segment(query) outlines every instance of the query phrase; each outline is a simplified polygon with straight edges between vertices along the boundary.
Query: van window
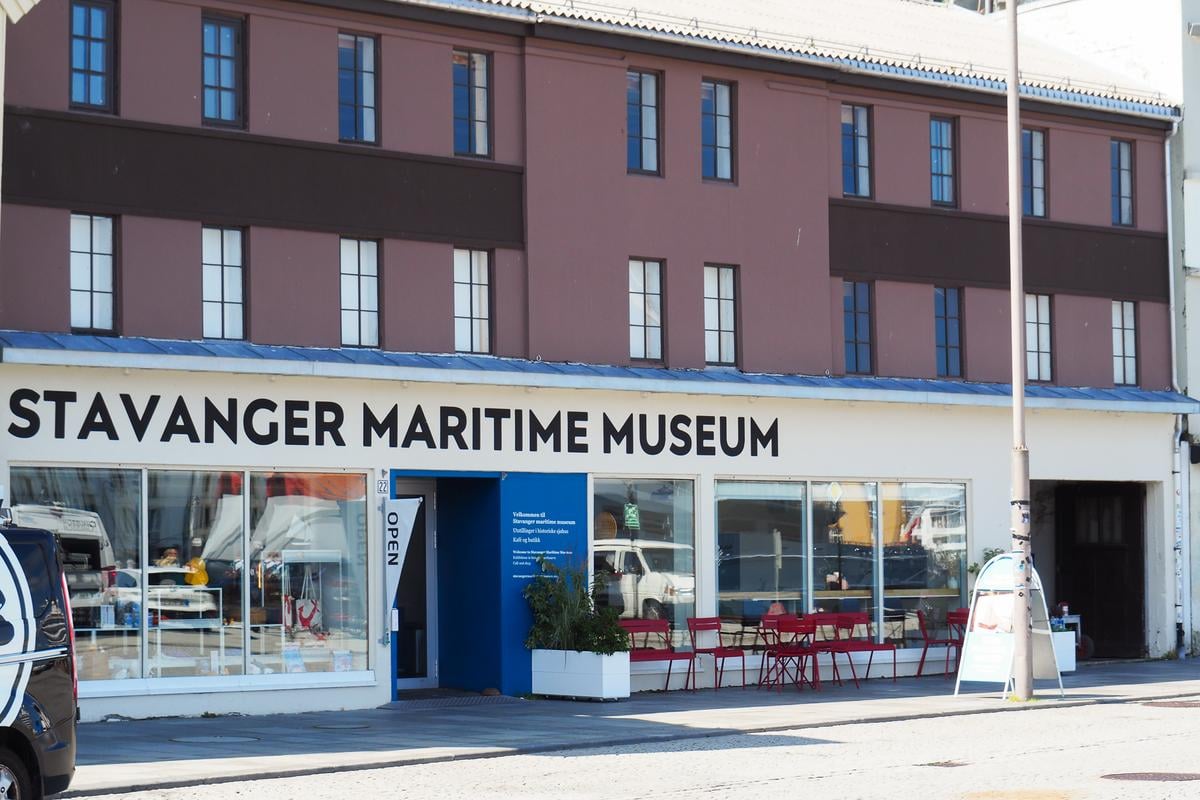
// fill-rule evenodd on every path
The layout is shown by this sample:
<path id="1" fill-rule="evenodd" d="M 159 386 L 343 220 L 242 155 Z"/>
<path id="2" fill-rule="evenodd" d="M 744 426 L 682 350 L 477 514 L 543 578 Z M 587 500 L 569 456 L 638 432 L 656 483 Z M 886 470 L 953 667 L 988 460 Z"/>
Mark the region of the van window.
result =
<path id="1" fill-rule="evenodd" d="M 632 574 L 642 574 L 643 570 L 640 562 L 636 553 L 632 552 L 626 552 L 624 556 L 624 572 Z"/>
<path id="2" fill-rule="evenodd" d="M 27 579 L 31 595 L 34 618 L 40 618 L 46 613 L 57 594 L 54 587 L 49 569 L 49 555 L 37 541 L 9 541 L 18 559 Z"/>

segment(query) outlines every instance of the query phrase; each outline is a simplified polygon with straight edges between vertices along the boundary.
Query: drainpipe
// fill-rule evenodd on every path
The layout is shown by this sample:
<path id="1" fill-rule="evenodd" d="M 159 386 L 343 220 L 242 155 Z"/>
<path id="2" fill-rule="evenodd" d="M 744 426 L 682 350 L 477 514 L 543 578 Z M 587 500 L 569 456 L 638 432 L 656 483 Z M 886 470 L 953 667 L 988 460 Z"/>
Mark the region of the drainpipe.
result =
<path id="1" fill-rule="evenodd" d="M 1173 432 L 1174 473 L 1173 477 L 1174 545 L 1176 592 L 1176 651 L 1180 658 L 1186 657 L 1191 649 L 1192 611 L 1191 607 L 1190 486 L 1190 447 L 1183 434 L 1185 417 L 1177 414 Z M 1182 261 L 1175 245 L 1174 204 L 1173 182 L 1169 179 L 1173 173 L 1172 146 L 1179 129 L 1179 119 L 1172 120 L 1172 127 L 1164 142 L 1164 162 L 1166 176 L 1166 208 L 1168 246 L 1170 342 L 1171 356 L 1171 389 L 1179 392 L 1179 355 L 1176 288 L 1177 270 L 1181 275 L 1183 271 Z"/>

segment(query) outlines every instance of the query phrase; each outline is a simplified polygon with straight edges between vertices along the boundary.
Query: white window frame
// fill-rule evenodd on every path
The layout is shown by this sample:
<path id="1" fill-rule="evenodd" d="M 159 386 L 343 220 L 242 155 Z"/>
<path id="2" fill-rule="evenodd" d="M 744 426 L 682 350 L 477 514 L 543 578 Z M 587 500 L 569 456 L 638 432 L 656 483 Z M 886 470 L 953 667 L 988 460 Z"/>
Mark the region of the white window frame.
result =
<path id="1" fill-rule="evenodd" d="M 1026 334 L 1026 355 L 1027 379 L 1033 381 L 1048 382 L 1053 380 L 1052 337 L 1052 307 L 1050 295 L 1027 293 L 1025 298 Z"/>
<path id="2" fill-rule="evenodd" d="M 1114 385 L 1138 385 L 1137 364 L 1137 326 L 1136 303 L 1130 301 L 1112 300 L 1112 328 Z"/>
<path id="3" fill-rule="evenodd" d="M 70 321 L 72 330 L 110 332 L 116 330 L 115 309 L 115 277 L 114 255 L 115 219 L 109 216 L 72 213 L 70 223 L 69 261 L 70 289 Z"/>
<path id="4" fill-rule="evenodd" d="M 1024 203 L 1024 192 L 1028 191 L 1030 198 L 1030 212 L 1024 215 L 1034 218 L 1047 218 L 1046 189 L 1046 131 L 1039 129 L 1022 129 L 1023 143 L 1025 135 L 1029 137 L 1029 150 L 1027 158 L 1023 145 L 1022 150 L 1023 165 L 1027 161 L 1030 167 L 1030 184 L 1021 183 Z M 1022 174 L 1024 179 L 1024 168 Z"/>
<path id="5" fill-rule="evenodd" d="M 705 356 L 706 363 L 718 366 L 735 366 L 737 362 L 737 267 L 732 265 L 706 264 L 704 270 L 704 300 Z"/>
<path id="6" fill-rule="evenodd" d="M 490 314 L 491 300 L 490 251 L 455 248 L 453 256 L 454 306 L 454 343 L 456 352 L 487 353 L 492 352 L 492 339 Z"/>
<path id="7" fill-rule="evenodd" d="M 663 358 L 663 264 L 662 260 L 629 258 L 629 267 L 630 359 L 662 362 Z"/>
<path id="8" fill-rule="evenodd" d="M 203 337 L 211 339 L 244 340 L 245 334 L 244 231 L 239 228 L 204 226 L 202 233 L 202 313 Z"/>
<path id="9" fill-rule="evenodd" d="M 380 342 L 379 281 L 379 242 L 372 240 L 342 238 L 340 244 L 340 308 L 341 342 L 342 346 L 361 347 L 378 347 Z"/>

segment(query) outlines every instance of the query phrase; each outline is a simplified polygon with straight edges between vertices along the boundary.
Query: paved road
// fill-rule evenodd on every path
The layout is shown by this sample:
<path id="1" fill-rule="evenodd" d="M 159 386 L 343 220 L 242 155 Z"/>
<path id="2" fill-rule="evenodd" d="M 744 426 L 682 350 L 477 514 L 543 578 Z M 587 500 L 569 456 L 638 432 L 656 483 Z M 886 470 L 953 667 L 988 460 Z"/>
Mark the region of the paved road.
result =
<path id="1" fill-rule="evenodd" d="M 1154 707 L 1143 704 L 1118 704 L 814 728 L 801 731 L 735 735 L 590 750 L 505 757 L 155 791 L 103 797 L 127 800 L 217 800 L 259 797 L 280 800 L 323 798 L 432 798 L 444 800 L 521 797 L 533 800 L 655 798 L 724 798 L 754 800 L 767 797 L 852 799 L 856 798 L 990 800 L 1123 800 L 1200 798 L 1200 697 L 1191 708 Z M 1101 777 L 1112 773 L 1194 773 L 1196 780 L 1164 782 L 1114 780 Z"/>

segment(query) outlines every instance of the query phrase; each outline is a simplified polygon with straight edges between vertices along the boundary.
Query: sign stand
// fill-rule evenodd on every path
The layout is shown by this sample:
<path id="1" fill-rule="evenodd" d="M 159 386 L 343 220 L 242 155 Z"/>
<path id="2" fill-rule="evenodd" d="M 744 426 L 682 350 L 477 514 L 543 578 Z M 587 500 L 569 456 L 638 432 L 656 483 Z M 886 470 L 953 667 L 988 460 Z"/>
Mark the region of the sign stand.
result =
<path id="1" fill-rule="evenodd" d="M 988 561 L 981 570 L 972 593 L 969 616 L 965 633 L 955 691 L 957 697 L 962 682 L 1004 682 L 1002 698 L 1007 697 L 1014 680 L 1014 644 L 1013 624 L 1014 592 L 1026 583 L 1016 575 L 1018 561 L 1015 553 L 1003 553 Z M 1032 580 L 1031 614 L 1033 662 L 1033 678 L 1057 680 L 1061 698 L 1064 694 L 1060 671 L 1057 663 L 1042 584 L 1036 570 L 1030 565 Z"/>

